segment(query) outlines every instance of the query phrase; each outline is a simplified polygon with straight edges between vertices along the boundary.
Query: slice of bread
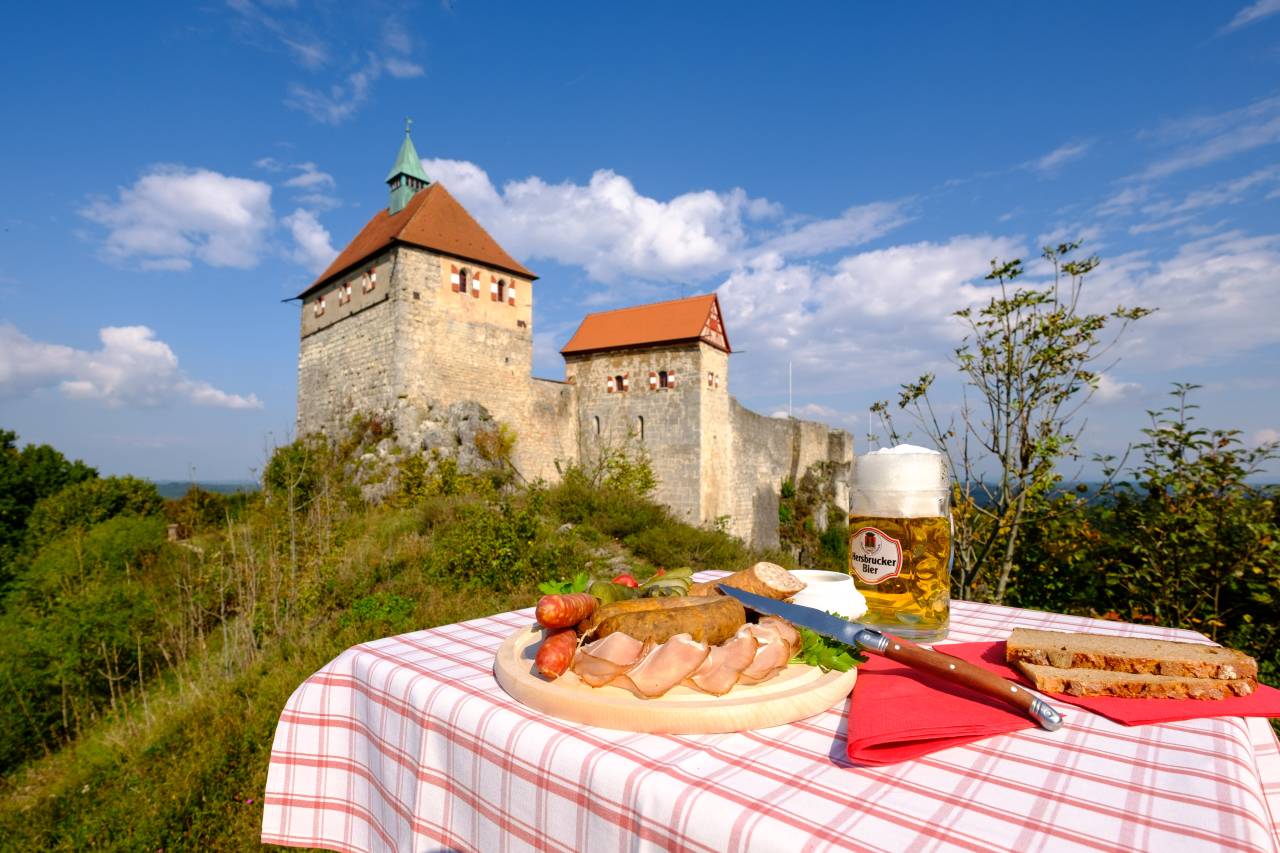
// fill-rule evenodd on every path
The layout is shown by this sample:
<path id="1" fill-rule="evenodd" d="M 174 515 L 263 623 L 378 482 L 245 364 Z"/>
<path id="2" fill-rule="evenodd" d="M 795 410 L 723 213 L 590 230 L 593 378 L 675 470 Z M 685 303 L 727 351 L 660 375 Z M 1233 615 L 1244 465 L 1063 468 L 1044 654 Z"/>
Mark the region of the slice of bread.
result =
<path id="1" fill-rule="evenodd" d="M 1193 678 L 1143 673 L 1113 672 L 1095 669 L 1075 668 L 1058 668 L 1017 661 L 1014 665 L 1032 681 L 1038 691 L 1081 697 L 1098 696 L 1111 696 L 1129 698 L 1186 698 L 1206 700 L 1216 700 L 1234 696 L 1247 696 L 1255 690 L 1256 683 L 1250 679 Z"/>
<path id="2" fill-rule="evenodd" d="M 759 562 L 749 568 L 717 580 L 699 583 L 692 586 L 689 592 L 690 596 L 720 594 L 716 586 L 723 584 L 776 600 L 789 598 L 805 588 L 805 583 L 797 578 L 783 567 L 769 562 Z"/>
<path id="3" fill-rule="evenodd" d="M 1006 658 L 1010 663 L 1019 662 L 1062 669 L 1108 670 L 1113 672 L 1230 680 L 1257 680 L 1257 665 L 1254 659 L 1240 652 L 1221 647 L 1192 643 L 1015 628 L 1007 642 Z"/>

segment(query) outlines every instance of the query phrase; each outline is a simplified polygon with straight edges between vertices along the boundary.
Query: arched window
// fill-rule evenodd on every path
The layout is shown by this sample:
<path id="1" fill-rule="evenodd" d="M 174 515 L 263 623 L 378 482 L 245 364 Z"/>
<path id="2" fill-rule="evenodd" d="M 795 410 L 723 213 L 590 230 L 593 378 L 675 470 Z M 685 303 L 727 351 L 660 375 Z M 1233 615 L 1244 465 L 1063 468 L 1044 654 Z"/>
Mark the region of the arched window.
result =
<path id="1" fill-rule="evenodd" d="M 620 392 L 625 391 L 626 389 L 622 375 L 618 375 L 614 377 L 615 384 L 615 388 Z"/>
<path id="2" fill-rule="evenodd" d="M 668 388 L 668 375 L 667 371 L 659 371 L 658 378 L 658 386 L 661 388 Z"/>
<path id="3" fill-rule="evenodd" d="M 643 416 L 637 416 L 637 429 L 639 438 L 642 442 L 645 437 L 645 425 Z"/>
<path id="4" fill-rule="evenodd" d="M 595 433 L 598 437 L 601 433 L 601 422 L 599 416 L 594 416 L 594 423 Z"/>
<path id="5" fill-rule="evenodd" d="M 506 291 L 507 285 L 504 279 L 499 279 L 497 286 L 497 302 L 506 302 Z"/>
<path id="6" fill-rule="evenodd" d="M 460 287 L 459 292 L 464 296 L 468 293 L 468 289 L 470 286 L 470 271 L 465 267 L 460 270 Z"/>

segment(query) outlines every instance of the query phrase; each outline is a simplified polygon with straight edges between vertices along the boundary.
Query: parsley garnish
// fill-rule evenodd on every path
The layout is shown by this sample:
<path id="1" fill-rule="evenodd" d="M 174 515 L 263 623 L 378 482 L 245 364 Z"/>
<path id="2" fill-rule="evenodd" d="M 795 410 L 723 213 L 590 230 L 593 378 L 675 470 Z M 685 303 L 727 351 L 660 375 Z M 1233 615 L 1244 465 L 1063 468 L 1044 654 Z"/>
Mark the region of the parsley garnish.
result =
<path id="1" fill-rule="evenodd" d="M 586 591 L 591 582 L 591 577 L 585 572 L 580 572 L 571 580 L 546 581 L 538 585 L 538 589 L 545 594 L 562 594 Z"/>
<path id="2" fill-rule="evenodd" d="M 792 659 L 792 663 L 802 663 L 820 668 L 824 671 L 834 670 L 844 672 L 866 661 L 859 649 L 824 637 L 804 627 L 795 626 L 801 637 L 802 645 L 801 649 Z"/>

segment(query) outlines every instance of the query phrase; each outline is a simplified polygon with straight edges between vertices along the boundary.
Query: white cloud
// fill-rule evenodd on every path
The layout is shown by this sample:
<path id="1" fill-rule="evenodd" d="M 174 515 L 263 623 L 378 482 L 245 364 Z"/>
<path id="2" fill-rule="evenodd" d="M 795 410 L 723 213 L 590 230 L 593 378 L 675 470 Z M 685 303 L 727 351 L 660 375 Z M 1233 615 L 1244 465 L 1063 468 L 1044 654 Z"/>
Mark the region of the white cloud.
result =
<path id="1" fill-rule="evenodd" d="M 1280 430 L 1272 428 L 1265 428 L 1255 432 L 1252 436 L 1251 441 L 1252 445 L 1256 447 L 1265 444 L 1280 442 Z"/>
<path id="2" fill-rule="evenodd" d="M 1053 174 L 1057 172 L 1066 164 L 1084 157 L 1093 145 L 1095 140 L 1083 140 L 1066 143 L 1041 157 L 1023 164 L 1024 168 L 1044 174 Z"/>
<path id="3" fill-rule="evenodd" d="M 569 182 L 550 184 L 535 176 L 507 183 L 500 192 L 481 168 L 466 161 L 430 160 L 424 164 L 429 176 L 442 182 L 515 256 L 527 259 L 546 258 L 584 268 L 592 278 L 606 283 L 628 275 L 652 281 L 697 280 L 733 268 L 745 258 L 766 251 L 800 257 L 856 245 L 881 235 L 906 220 L 901 203 L 879 203 L 851 208 L 832 220 L 788 221 L 780 229 L 774 224 L 782 209 L 764 199 L 752 198 L 739 188 L 723 192 L 707 190 L 685 193 L 665 201 L 642 195 L 627 178 L 609 170 L 597 170 L 585 185 Z"/>
<path id="4" fill-rule="evenodd" d="M 236 409 L 262 408 L 262 402 L 254 395 L 243 396 L 222 391 L 203 381 L 190 379 L 179 367 L 177 357 L 166 343 L 157 339 L 153 330 L 145 326 L 105 327 L 100 330 L 101 348 L 91 351 L 32 340 L 11 324 L 0 325 L 0 395 L 17 396 L 39 388 L 56 387 L 68 398 L 98 400 L 109 406 L 158 406 L 181 401 L 203 406 Z"/>
<path id="5" fill-rule="evenodd" d="M 1115 378 L 1107 372 L 1103 372 L 1098 375 L 1097 386 L 1095 390 L 1095 399 L 1102 403 L 1107 403 L 1123 401 L 1140 392 L 1143 388 L 1139 383 L 1122 381 Z"/>
<path id="6" fill-rule="evenodd" d="M 395 79 L 410 79 L 423 76 L 425 72 L 421 65 L 412 61 L 408 56 L 412 46 L 404 30 L 388 30 L 398 35 L 383 44 L 394 53 L 368 53 L 364 62 L 341 82 L 320 88 L 294 83 L 288 87 L 289 95 L 285 102 L 287 106 L 305 112 L 318 122 L 333 125 L 341 124 L 352 117 L 369 97 L 373 85 L 384 73 Z"/>
<path id="7" fill-rule="evenodd" d="M 225 175 L 208 169 L 191 169 L 180 166 L 164 165 L 154 167 L 129 187 L 119 189 L 116 200 L 97 199 L 80 212 L 108 230 L 103 249 L 109 257 L 118 261 L 136 261 L 146 269 L 188 269 L 194 259 L 216 267 L 248 268 L 256 265 L 264 246 L 264 237 L 272 223 L 271 186 L 259 181 Z"/>
<path id="8" fill-rule="evenodd" d="M 325 189 L 333 189 L 336 185 L 334 178 L 328 173 L 319 170 L 314 162 L 306 162 L 298 164 L 293 164 L 291 168 L 297 170 L 298 174 L 284 181 L 283 186 L 310 190 Z"/>
<path id="9" fill-rule="evenodd" d="M 1225 34 L 1248 26 L 1280 12 L 1280 0 L 1255 0 L 1257 1 L 1237 12 L 1233 19 L 1221 29 L 1220 33 Z"/>
<path id="10" fill-rule="evenodd" d="M 1138 254 L 1118 257 L 1102 264 L 1085 290 L 1089 310 L 1100 311 L 1117 305 L 1157 307 L 1157 312 L 1136 325 L 1121 347 L 1126 358 L 1149 368 L 1166 369 L 1202 364 L 1261 346 L 1280 343 L 1280 328 L 1274 321 L 1280 314 L 1280 288 L 1276 287 L 1276 269 L 1280 269 L 1280 235 L 1248 236 L 1238 232 L 1226 232 L 1183 244 L 1172 257 L 1156 262 Z"/>
<path id="11" fill-rule="evenodd" d="M 847 391 L 874 388 L 912 379 L 921 372 L 936 367 L 964 333 L 953 312 L 984 299 L 989 292 L 982 282 L 993 258 L 1009 259 L 1023 253 L 1021 242 L 982 235 L 956 237 L 944 243 L 916 243 L 850 255 L 830 267 L 812 264 L 790 265 L 777 253 L 762 254 L 733 272 L 719 290 L 733 347 L 744 352 L 737 364 L 759 381 L 771 374 L 771 384 L 785 391 L 786 363 L 791 360 L 798 394 L 822 389 Z"/>
<path id="12" fill-rule="evenodd" d="M 330 233 L 321 225 L 313 212 L 299 208 L 281 221 L 288 228 L 294 241 L 294 247 L 290 254 L 293 260 L 314 273 L 322 272 L 337 255 L 337 251 L 332 246 Z"/>
<path id="13" fill-rule="evenodd" d="M 1167 199 L 1145 206 L 1143 212 L 1156 215 L 1179 214 L 1220 206 L 1238 204 L 1246 200 L 1251 190 L 1280 182 L 1280 166 L 1271 166 L 1262 168 L 1242 177 L 1218 183 L 1202 189 L 1190 192 L 1181 202 L 1175 203 Z"/>
<path id="14" fill-rule="evenodd" d="M 1162 178 L 1180 171 L 1207 165 L 1250 150 L 1280 142 L 1280 96 L 1272 96 L 1254 102 L 1244 107 L 1206 116 L 1198 116 L 1169 123 L 1157 130 L 1142 135 L 1149 138 L 1180 143 L 1180 147 L 1170 155 L 1153 163 L 1135 178 L 1139 180 Z"/>

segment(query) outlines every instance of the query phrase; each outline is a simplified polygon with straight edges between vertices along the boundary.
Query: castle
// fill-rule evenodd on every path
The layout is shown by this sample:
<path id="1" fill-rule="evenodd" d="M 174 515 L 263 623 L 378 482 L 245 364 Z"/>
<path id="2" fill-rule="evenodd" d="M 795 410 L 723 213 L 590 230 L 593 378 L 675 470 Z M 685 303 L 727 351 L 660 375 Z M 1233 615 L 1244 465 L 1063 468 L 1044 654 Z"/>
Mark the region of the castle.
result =
<path id="1" fill-rule="evenodd" d="M 853 451 L 852 435 L 817 422 L 767 417 L 751 412 L 729 395 L 730 342 L 716 294 L 589 314 L 561 351 L 565 361 L 564 381 L 532 377 L 534 274 L 505 251 L 441 184 L 429 181 L 407 130 L 389 177 L 390 200 L 298 298 L 302 303 L 297 433 L 334 432 L 357 412 L 406 412 L 473 400 L 517 435 L 512 463 L 525 478 L 555 480 L 565 464 L 588 463 L 603 449 L 640 441 L 648 452 L 658 483 L 655 496 L 691 524 L 720 523 L 747 541 L 764 546 L 778 543 L 779 486 L 821 462 L 832 477 L 835 504 L 846 506 Z"/>

